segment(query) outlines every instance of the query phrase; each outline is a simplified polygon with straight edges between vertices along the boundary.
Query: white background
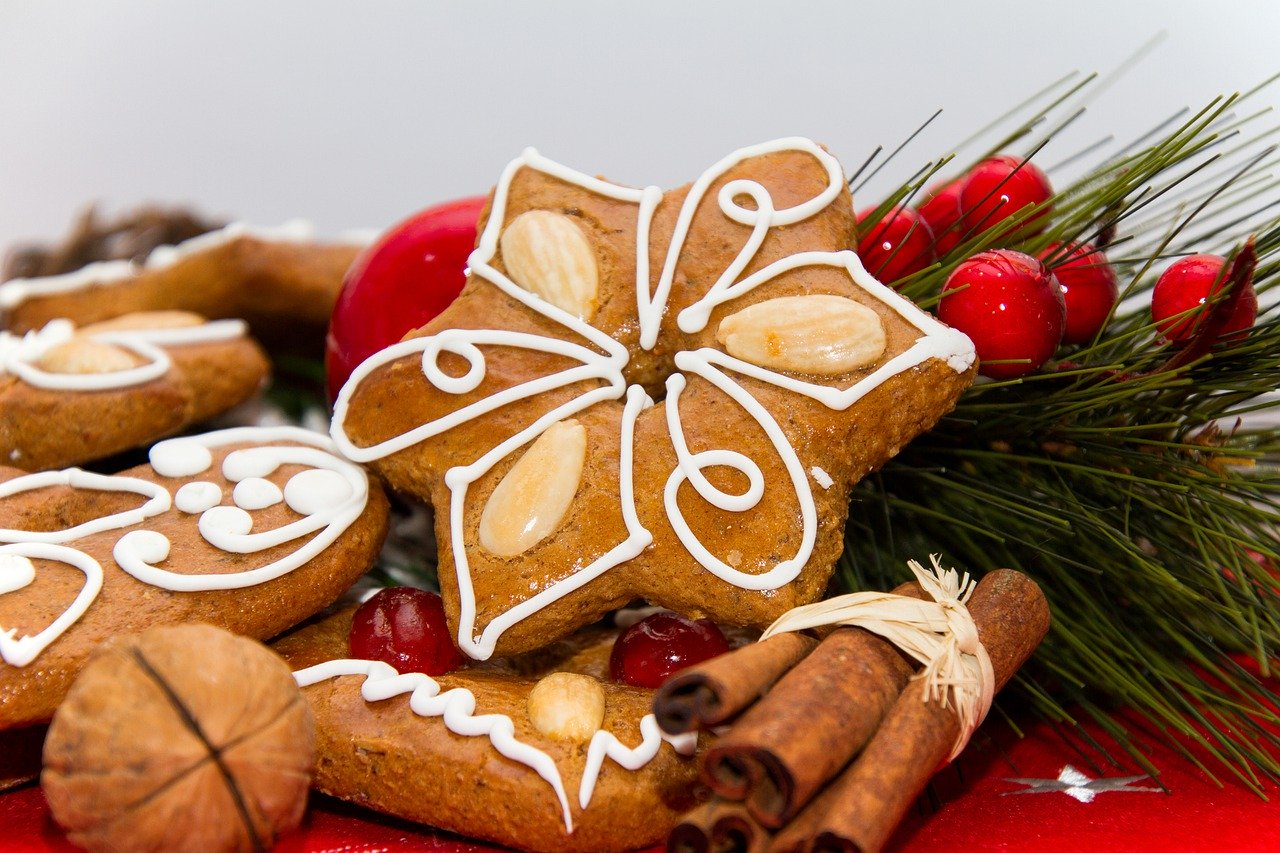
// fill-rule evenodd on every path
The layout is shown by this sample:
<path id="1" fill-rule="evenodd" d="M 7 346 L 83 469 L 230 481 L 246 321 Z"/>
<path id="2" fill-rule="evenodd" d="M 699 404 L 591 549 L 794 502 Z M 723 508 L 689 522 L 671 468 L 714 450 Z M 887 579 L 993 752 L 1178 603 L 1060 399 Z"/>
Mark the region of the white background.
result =
<path id="1" fill-rule="evenodd" d="M 881 142 L 891 148 L 939 106 L 946 112 L 884 177 L 893 180 L 1073 68 L 1108 72 L 1162 31 L 1165 39 L 1090 106 L 1090 113 L 1038 160 L 1049 165 L 1110 132 L 1127 141 L 1185 104 L 1199 106 L 1216 94 L 1252 87 L 1280 69 L 1280 2 L 1177 2 L 856 3 L 743 0 L 735 2 L 358 2 L 324 0 L 183 2 L 0 0 L 0 249 L 18 239 L 61 235 L 76 211 L 92 199 L 114 210 L 147 200 L 196 203 L 201 209 L 266 225 L 310 217 L 325 232 L 384 226 L 429 203 L 488 190 L 505 162 L 530 143 L 561 162 L 629 184 L 680 185 L 732 148 L 781 135 L 804 134 L 824 142 L 852 168 Z M 1259 98 L 1257 106 L 1280 105 L 1280 85 Z M 875 201 L 873 183 L 858 206 Z"/>

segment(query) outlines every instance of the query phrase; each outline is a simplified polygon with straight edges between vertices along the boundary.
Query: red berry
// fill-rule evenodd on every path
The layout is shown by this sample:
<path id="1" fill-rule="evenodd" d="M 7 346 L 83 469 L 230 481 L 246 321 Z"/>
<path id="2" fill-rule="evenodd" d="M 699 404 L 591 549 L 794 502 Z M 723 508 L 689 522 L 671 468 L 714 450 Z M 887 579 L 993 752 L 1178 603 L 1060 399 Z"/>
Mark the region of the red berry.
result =
<path id="1" fill-rule="evenodd" d="M 610 659 L 611 676 L 614 680 L 641 687 L 657 688 L 674 672 L 729 651 L 728 642 L 718 627 L 709 620 L 703 619 L 695 621 L 674 613 L 660 612 L 649 616 L 625 630 L 615 642 Z"/>
<path id="2" fill-rule="evenodd" d="M 355 611 L 349 635 L 349 645 L 352 656 L 359 659 L 383 661 L 401 672 L 417 672 L 435 676 L 447 673 L 461 666 L 464 658 L 453 643 L 445 615 L 441 598 L 438 594 L 408 587 L 381 589 Z"/>
<path id="3" fill-rule="evenodd" d="M 890 211 L 882 220 L 868 222 L 875 209 L 864 210 L 858 216 L 860 238 L 857 251 L 866 270 L 882 282 L 891 283 L 924 269 L 937 260 L 933 247 L 933 234 L 928 225 L 914 209 L 898 208 Z"/>
<path id="4" fill-rule="evenodd" d="M 944 285 L 938 312 L 941 321 L 967 334 L 973 341 L 981 363 L 980 372 L 984 375 L 1000 379 L 1022 376 L 1035 371 L 1051 357 L 1061 340 L 1065 323 L 1065 304 L 1060 284 L 1040 261 L 1022 253 L 1005 249 L 995 249 L 975 255 L 958 265 Z M 1029 360 L 1025 363 L 991 364 L 987 362 L 1014 359 Z"/>
<path id="5" fill-rule="evenodd" d="M 1102 251 L 1089 244 L 1077 244 L 1064 250 L 1061 243 L 1054 242 L 1039 254 L 1041 259 L 1054 262 L 1051 271 L 1062 287 L 1066 309 L 1066 326 L 1063 338 L 1064 344 L 1079 344 L 1091 342 L 1106 322 L 1118 298 L 1119 288 L 1117 277 Z"/>
<path id="6" fill-rule="evenodd" d="M 974 233 L 987 230 L 1032 204 L 1042 206 L 1041 210 L 1021 225 L 1018 230 L 1024 236 L 1037 233 L 1045 228 L 1051 207 L 1048 202 L 1054 193 L 1046 175 L 1035 165 L 1010 156 L 998 156 L 982 161 L 969 172 L 961 192 L 960 202 L 963 213 L 963 226 L 967 232 Z"/>
<path id="7" fill-rule="evenodd" d="M 935 238 L 934 251 L 938 257 L 944 256 L 963 240 L 966 230 L 961 223 L 962 216 L 960 203 L 961 194 L 966 178 L 962 177 L 935 186 L 926 190 L 925 199 L 918 207 L 918 212 L 929 226 Z"/>
<path id="8" fill-rule="evenodd" d="M 1157 281 L 1152 294 L 1152 316 L 1160 333 L 1174 345 L 1187 344 L 1195 335 L 1208 311 L 1206 303 L 1210 296 L 1219 294 L 1226 285 L 1225 258 L 1214 255 L 1195 255 L 1179 260 L 1166 269 Z M 1239 340 L 1253 324 L 1257 315 L 1257 300 L 1252 281 L 1248 281 L 1221 329 L 1219 341 Z"/>
<path id="9" fill-rule="evenodd" d="M 372 354 L 402 339 L 408 331 L 419 328 L 445 309 L 462 290 L 467 259 L 475 244 L 478 218 L 487 201 L 486 196 L 462 199 L 426 209 L 394 226 L 356 260 L 348 272 L 332 315 L 326 341 L 326 372 L 330 399 L 334 399 L 354 368 Z"/>

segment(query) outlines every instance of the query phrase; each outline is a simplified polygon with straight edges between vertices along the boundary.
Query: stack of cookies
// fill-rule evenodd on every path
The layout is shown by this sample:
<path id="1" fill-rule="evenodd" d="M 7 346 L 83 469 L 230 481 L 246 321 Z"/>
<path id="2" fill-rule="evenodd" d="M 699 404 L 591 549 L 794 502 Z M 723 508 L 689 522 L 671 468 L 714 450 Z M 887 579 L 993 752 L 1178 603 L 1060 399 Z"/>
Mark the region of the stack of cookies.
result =
<path id="1" fill-rule="evenodd" d="M 267 364 L 246 330 L 269 329 L 310 286 L 340 280 L 351 247 L 315 245 L 300 234 L 228 227 L 134 258 L 0 284 L 8 331 L 0 341 L 0 448 L 19 469 L 0 474 L 0 641 L 0 727 L 45 722 L 90 650 L 112 634 L 170 621 L 207 621 L 253 637 L 270 638 L 327 606 L 372 564 L 386 528 L 387 506 L 377 483 L 433 509 L 448 662 L 435 670 L 360 654 L 381 617 L 343 607 L 276 641 L 316 719 L 317 789 L 371 808 L 505 845 L 545 851 L 619 851 L 658 842 L 700 796 L 696 756 L 711 735 L 667 736 L 651 713 L 660 661 L 677 659 L 690 630 L 723 652 L 794 608 L 822 598 L 842 550 L 851 488 L 954 406 L 976 371 L 972 343 L 867 274 L 858 259 L 851 202 L 839 161 L 812 141 L 792 137 L 732 152 L 680 189 L 630 188 L 577 172 L 528 149 L 502 172 L 482 219 L 465 289 L 446 311 L 359 366 L 337 396 L 328 438 L 289 428 L 243 429 L 167 439 L 151 447 L 148 463 L 117 475 L 49 470 L 148 444 L 255 394 Z"/>

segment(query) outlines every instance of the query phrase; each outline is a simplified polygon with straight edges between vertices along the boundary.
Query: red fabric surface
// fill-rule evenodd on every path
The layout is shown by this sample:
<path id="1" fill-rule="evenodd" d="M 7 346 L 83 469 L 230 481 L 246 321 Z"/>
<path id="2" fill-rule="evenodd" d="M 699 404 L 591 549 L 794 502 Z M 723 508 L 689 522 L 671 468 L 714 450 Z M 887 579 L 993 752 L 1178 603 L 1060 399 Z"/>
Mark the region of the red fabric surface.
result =
<path id="1" fill-rule="evenodd" d="M 1009 781 L 1012 776 L 1056 781 L 1067 765 L 1095 781 L 1089 787 L 1107 786 L 1107 780 L 1143 774 L 1129 762 L 1109 763 L 1100 752 L 1069 732 L 1034 723 L 1021 740 L 999 724 L 983 727 L 959 762 L 938 774 L 930 792 L 909 814 L 894 841 L 894 849 L 916 853 L 945 850 L 1066 851 L 1280 851 L 1280 805 L 1275 787 L 1266 789 L 1272 801 L 1265 801 L 1223 772 L 1219 784 L 1165 748 L 1146 742 L 1145 752 L 1161 770 L 1161 781 L 1172 792 L 1130 790 L 1096 791 L 1088 804 L 1057 790 L 1018 794 L 1030 786 Z M 288 853 L 329 853 L 384 850 L 419 850 L 437 853 L 483 853 L 497 849 L 386 818 L 317 796 L 303 828 L 285 839 L 277 848 Z M 39 788 L 30 786 L 0 796 L 0 847 L 6 850 L 59 851 L 72 849 L 51 819 Z M 1094 727 L 1085 729 L 1119 760 L 1123 754 Z M 1156 788 L 1146 776 L 1128 784 L 1130 788 Z"/>

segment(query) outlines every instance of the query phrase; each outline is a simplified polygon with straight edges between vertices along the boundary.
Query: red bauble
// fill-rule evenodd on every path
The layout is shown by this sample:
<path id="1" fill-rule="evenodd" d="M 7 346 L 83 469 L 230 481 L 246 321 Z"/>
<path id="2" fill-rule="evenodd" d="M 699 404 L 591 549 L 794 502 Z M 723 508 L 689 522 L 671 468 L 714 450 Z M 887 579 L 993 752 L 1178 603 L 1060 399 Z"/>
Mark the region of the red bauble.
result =
<path id="1" fill-rule="evenodd" d="M 865 269 L 880 282 L 892 283 L 926 268 L 937 260 L 933 247 L 933 233 L 920 214 L 909 207 L 890 210 L 882 220 L 868 221 L 875 209 L 867 209 L 858 214 L 859 234 L 858 253 Z"/>
<path id="2" fill-rule="evenodd" d="M 712 621 L 704 619 L 695 621 L 674 613 L 660 612 L 649 616 L 625 630 L 615 642 L 610 659 L 611 676 L 616 681 L 640 687 L 657 688 L 674 672 L 729 651 L 728 641 Z"/>
<path id="3" fill-rule="evenodd" d="M 969 172 L 961 191 L 960 202 L 963 213 L 963 226 L 968 234 L 988 230 L 1032 204 L 1039 205 L 1043 208 L 1016 229 L 1022 235 L 1034 234 L 1044 229 L 1051 206 L 1047 203 L 1054 193 L 1046 174 L 1033 164 L 1010 156 L 996 156 L 980 162 Z"/>
<path id="4" fill-rule="evenodd" d="M 332 315 L 326 341 L 325 363 L 329 396 L 332 401 L 355 367 L 375 352 L 401 340 L 406 333 L 427 323 L 451 303 L 464 286 L 466 261 L 475 244 L 478 218 L 487 201 L 487 196 L 462 199 L 426 209 L 393 227 L 357 259 L 347 274 Z"/>
<path id="5" fill-rule="evenodd" d="M 1059 242 L 1050 244 L 1040 255 L 1040 259 L 1053 262 L 1051 270 L 1061 285 L 1065 300 L 1066 312 L 1066 325 L 1062 342 L 1066 344 L 1079 344 L 1091 342 L 1106 322 L 1118 298 L 1119 288 L 1117 277 L 1102 251 L 1085 242 L 1064 249 Z"/>
<path id="6" fill-rule="evenodd" d="M 978 254 L 958 265 L 944 285 L 938 313 L 941 320 L 967 334 L 973 341 L 981 363 L 980 372 L 984 375 L 1000 379 L 1022 376 L 1035 371 L 1051 357 L 1061 341 L 1065 323 L 1065 304 L 1060 284 L 1039 260 L 1013 250 L 997 249 Z M 994 360 L 1027 359 L 1026 363 L 988 364 Z"/>
<path id="7" fill-rule="evenodd" d="M 1186 344 L 1195 336 L 1209 310 L 1208 302 L 1210 295 L 1218 295 L 1227 286 L 1224 257 L 1213 255 L 1195 255 L 1179 260 L 1166 269 L 1157 281 L 1152 294 L 1152 316 L 1160 333 L 1174 345 Z M 1252 284 L 1249 280 L 1230 312 L 1218 336 L 1218 341 L 1230 341 L 1242 339 L 1257 317 L 1257 298 Z"/>
<path id="8" fill-rule="evenodd" d="M 418 672 L 433 676 L 447 673 L 461 666 L 464 658 L 453 643 L 446 619 L 441 598 L 438 594 L 407 587 L 381 589 L 358 608 L 354 615 L 349 635 L 349 645 L 353 658 L 381 661 L 390 664 L 399 672 Z"/>
<path id="9" fill-rule="evenodd" d="M 925 201 L 918 206 L 918 212 L 929 226 L 935 238 L 934 251 L 938 257 L 943 257 L 962 241 L 966 230 L 961 223 L 963 213 L 961 207 L 961 194 L 966 178 L 962 177 L 927 189 Z"/>

